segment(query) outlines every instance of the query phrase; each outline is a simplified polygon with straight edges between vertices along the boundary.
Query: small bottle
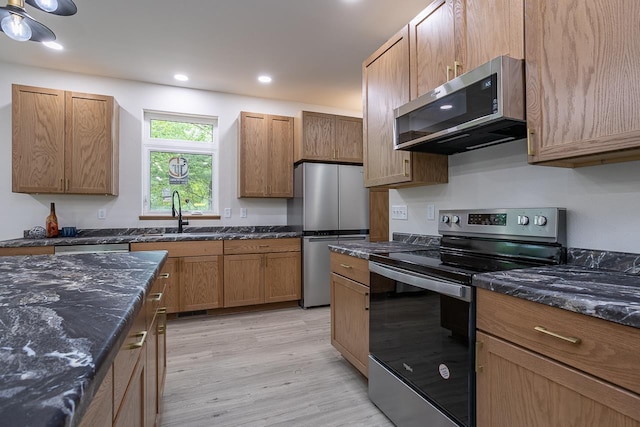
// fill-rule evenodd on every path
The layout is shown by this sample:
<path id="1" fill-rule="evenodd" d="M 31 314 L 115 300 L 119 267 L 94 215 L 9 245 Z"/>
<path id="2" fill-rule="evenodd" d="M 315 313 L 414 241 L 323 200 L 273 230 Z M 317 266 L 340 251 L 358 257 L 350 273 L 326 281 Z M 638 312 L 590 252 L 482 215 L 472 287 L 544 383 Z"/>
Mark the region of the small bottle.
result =
<path id="1" fill-rule="evenodd" d="M 57 237 L 59 232 L 58 227 L 58 222 L 57 217 L 55 211 L 55 203 L 51 203 L 50 212 L 46 219 L 46 237 Z"/>

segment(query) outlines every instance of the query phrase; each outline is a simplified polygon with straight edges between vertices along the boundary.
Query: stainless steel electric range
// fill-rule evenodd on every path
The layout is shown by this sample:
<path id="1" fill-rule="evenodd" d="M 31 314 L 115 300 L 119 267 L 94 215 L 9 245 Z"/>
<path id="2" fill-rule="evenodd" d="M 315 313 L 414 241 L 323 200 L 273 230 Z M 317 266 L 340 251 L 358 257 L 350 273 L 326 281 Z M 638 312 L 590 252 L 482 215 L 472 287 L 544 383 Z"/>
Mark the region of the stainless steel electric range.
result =
<path id="1" fill-rule="evenodd" d="M 566 263 L 565 221 L 566 211 L 560 208 L 521 208 L 513 209 L 455 210 L 440 211 L 438 230 L 442 234 L 439 258 L 429 257 L 433 250 L 370 255 L 370 326 L 369 397 L 397 426 L 464 427 L 475 426 L 475 290 L 472 285 L 473 275 L 479 272 L 494 271 Z"/>

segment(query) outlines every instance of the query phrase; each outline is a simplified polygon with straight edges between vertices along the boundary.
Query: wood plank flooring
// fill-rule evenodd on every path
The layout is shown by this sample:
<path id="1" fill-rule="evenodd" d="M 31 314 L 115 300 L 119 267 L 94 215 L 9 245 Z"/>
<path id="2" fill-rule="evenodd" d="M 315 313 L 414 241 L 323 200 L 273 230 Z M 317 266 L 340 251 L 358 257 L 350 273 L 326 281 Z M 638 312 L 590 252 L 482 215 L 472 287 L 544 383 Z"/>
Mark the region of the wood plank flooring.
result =
<path id="1" fill-rule="evenodd" d="M 385 427 L 394 425 L 368 400 L 366 379 L 347 362 L 330 344 L 330 312 L 328 307 L 305 310 L 298 308 L 253 313 L 178 319 L 169 322 L 167 334 L 167 373 L 161 421 L 163 427 L 219 426 L 223 427 L 242 426 L 348 426 Z"/>

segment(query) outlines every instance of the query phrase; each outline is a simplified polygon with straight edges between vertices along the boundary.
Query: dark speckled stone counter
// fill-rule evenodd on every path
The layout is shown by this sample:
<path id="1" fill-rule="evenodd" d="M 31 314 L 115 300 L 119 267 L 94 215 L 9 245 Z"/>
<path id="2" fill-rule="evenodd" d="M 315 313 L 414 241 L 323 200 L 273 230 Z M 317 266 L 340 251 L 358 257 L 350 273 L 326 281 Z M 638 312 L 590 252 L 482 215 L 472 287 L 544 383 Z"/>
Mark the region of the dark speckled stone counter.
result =
<path id="1" fill-rule="evenodd" d="M 77 425 L 110 366 L 143 303 L 144 294 L 149 290 L 167 255 L 166 251 L 111 254 L 90 254 L 59 256 L 0 257 L 0 425 L 13 426 L 58 426 Z"/>
<path id="2" fill-rule="evenodd" d="M 119 229 L 96 229 L 80 230 L 76 237 L 62 237 L 39 239 L 28 239 L 24 238 L 0 241 L 0 247 L 8 248 L 23 247 L 102 244 L 123 243 L 190 241 L 256 239 L 272 239 L 301 237 L 302 233 L 285 226 L 251 226 L 239 227 L 191 227 L 185 228 L 184 233 L 177 233 L 176 228 L 141 228 Z"/>
<path id="3" fill-rule="evenodd" d="M 473 279 L 473 284 L 478 287 L 529 300 L 633 327 L 640 328 L 640 276 L 614 271 L 596 270 L 574 265 L 560 265 L 562 266 L 545 267 L 477 274 Z"/>
<path id="4" fill-rule="evenodd" d="M 344 254 L 364 259 L 369 259 L 369 255 L 376 253 L 399 252 L 404 252 L 417 250 L 430 249 L 437 252 L 439 248 L 432 246 L 420 245 L 394 241 L 387 242 L 356 242 L 350 243 L 346 242 L 338 245 L 329 245 L 329 249 L 333 252 Z"/>

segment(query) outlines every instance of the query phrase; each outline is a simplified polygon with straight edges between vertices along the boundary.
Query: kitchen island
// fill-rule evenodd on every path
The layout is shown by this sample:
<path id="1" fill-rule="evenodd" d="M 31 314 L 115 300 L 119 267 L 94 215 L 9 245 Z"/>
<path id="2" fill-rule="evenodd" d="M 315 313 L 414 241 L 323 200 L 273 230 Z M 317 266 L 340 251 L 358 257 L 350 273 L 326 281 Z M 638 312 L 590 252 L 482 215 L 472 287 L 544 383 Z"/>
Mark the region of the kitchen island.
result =
<path id="1" fill-rule="evenodd" d="M 142 307 L 144 300 L 167 256 L 163 250 L 154 252 L 87 254 L 60 256 L 21 256 L 0 258 L 0 372 L 0 417 L 3 425 L 19 426 L 74 426 L 78 424 L 111 365 Z"/>

